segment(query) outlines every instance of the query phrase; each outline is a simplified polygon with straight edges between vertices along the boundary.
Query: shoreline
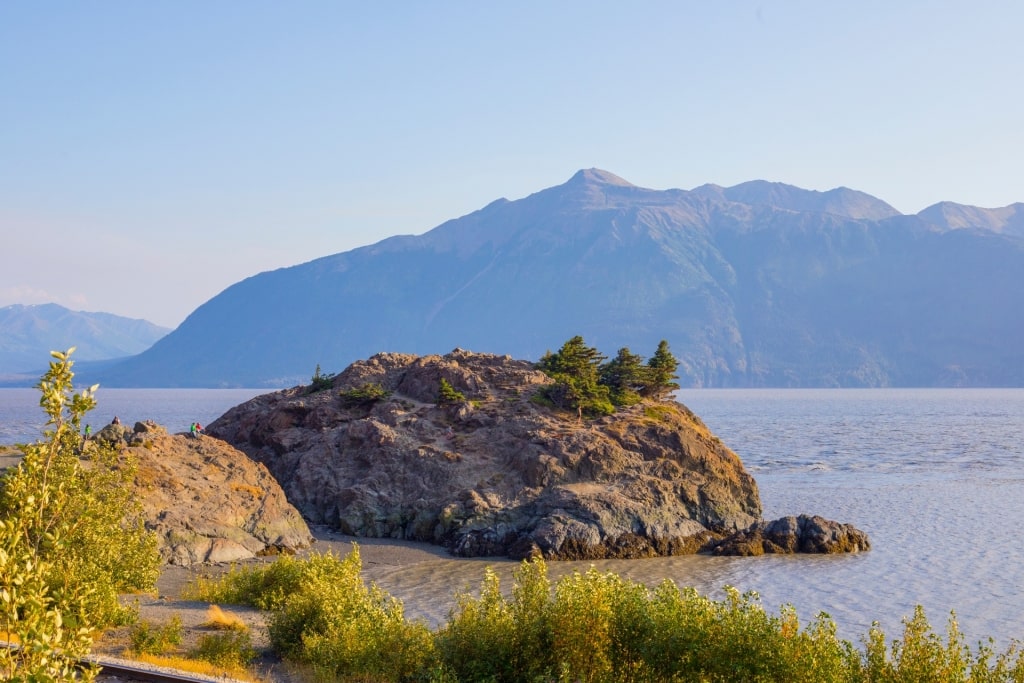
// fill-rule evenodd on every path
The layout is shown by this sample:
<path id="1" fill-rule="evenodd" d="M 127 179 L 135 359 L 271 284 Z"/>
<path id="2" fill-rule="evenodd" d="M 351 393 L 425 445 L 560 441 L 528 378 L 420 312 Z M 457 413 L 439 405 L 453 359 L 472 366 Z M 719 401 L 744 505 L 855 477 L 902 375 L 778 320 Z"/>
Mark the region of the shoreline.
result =
<path id="1" fill-rule="evenodd" d="M 309 527 L 315 543 L 296 552 L 295 557 L 305 557 L 311 554 L 331 552 L 343 558 L 352 550 L 354 544 L 359 546 L 364 574 L 368 567 L 399 568 L 436 560 L 459 560 L 444 548 L 424 542 L 408 541 L 396 539 L 364 538 L 345 535 L 321 525 Z M 266 556 L 229 563 L 199 564 L 190 566 L 164 565 L 157 580 L 156 588 L 161 600 L 180 600 L 182 592 L 189 583 L 197 578 L 212 578 L 228 572 L 232 567 L 251 566 L 271 563 L 281 556 Z"/>

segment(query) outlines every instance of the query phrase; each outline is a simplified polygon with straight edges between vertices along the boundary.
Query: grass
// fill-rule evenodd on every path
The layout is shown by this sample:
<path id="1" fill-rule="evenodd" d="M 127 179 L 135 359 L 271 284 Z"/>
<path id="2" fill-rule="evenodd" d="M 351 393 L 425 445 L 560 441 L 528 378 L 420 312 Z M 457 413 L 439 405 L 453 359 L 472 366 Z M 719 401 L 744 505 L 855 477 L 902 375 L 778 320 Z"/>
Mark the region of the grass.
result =
<path id="1" fill-rule="evenodd" d="M 261 488 L 247 484 L 237 483 L 233 483 L 231 486 L 232 490 L 239 492 L 244 492 L 249 494 L 253 497 L 258 499 L 264 497 L 266 492 Z"/>
<path id="2" fill-rule="evenodd" d="M 241 681 L 246 681 L 252 683 L 264 683 L 263 679 L 253 673 L 244 666 L 238 665 L 226 666 L 203 660 L 180 655 L 163 655 L 143 654 L 135 658 L 136 661 L 195 674 L 216 677 L 228 677 Z"/>
<path id="3" fill-rule="evenodd" d="M 217 604 L 211 604 L 208 609 L 207 614 L 207 620 L 203 625 L 204 627 L 219 630 L 242 631 L 248 630 L 247 624 L 238 616 L 229 612 L 224 612 Z"/>

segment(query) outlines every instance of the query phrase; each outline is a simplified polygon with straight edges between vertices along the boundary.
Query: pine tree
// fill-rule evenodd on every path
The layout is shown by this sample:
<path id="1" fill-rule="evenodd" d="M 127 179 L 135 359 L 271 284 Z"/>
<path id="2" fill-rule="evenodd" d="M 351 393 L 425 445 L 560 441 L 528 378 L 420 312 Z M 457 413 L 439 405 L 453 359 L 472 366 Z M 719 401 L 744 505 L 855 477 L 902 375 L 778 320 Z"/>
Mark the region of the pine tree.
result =
<path id="1" fill-rule="evenodd" d="M 647 366 L 649 370 L 649 384 L 642 393 L 643 396 L 661 399 L 679 388 L 679 384 L 672 380 L 678 379 L 676 373 L 678 362 L 671 352 L 667 340 L 661 340 L 654 355 L 648 361 Z"/>
<path id="2" fill-rule="evenodd" d="M 546 353 L 537 366 L 553 379 L 555 383 L 546 387 L 544 395 L 559 408 L 576 410 L 580 420 L 585 415 L 606 415 L 615 411 L 610 399 L 609 387 L 600 384 L 600 368 L 605 358 L 596 348 L 588 347 L 581 336 L 576 335 L 569 340 L 555 353 Z"/>
<path id="3" fill-rule="evenodd" d="M 649 369 L 643 365 L 643 357 L 630 351 L 628 347 L 622 347 L 614 359 L 601 366 L 600 377 L 600 383 L 609 387 L 611 400 L 616 405 L 633 405 L 641 400 L 641 392 L 645 390 L 649 383 Z"/>

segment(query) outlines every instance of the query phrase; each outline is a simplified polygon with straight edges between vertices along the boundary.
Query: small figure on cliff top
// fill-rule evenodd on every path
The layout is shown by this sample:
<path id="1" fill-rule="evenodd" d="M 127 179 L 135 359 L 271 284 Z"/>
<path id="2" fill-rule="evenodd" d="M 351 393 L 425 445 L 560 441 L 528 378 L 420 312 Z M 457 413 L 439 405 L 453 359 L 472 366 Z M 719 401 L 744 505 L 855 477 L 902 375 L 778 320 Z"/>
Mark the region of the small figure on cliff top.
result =
<path id="1" fill-rule="evenodd" d="M 119 417 L 115 415 L 111 423 L 113 425 L 120 425 L 121 423 Z"/>
<path id="2" fill-rule="evenodd" d="M 91 431 L 91 426 L 92 425 L 88 424 L 85 427 L 84 432 L 84 436 L 85 440 L 89 440 L 91 437 L 92 429 Z"/>
<path id="3" fill-rule="evenodd" d="M 198 438 L 201 436 L 202 428 L 201 424 L 197 422 L 193 422 L 190 426 L 190 434 L 192 438 Z"/>

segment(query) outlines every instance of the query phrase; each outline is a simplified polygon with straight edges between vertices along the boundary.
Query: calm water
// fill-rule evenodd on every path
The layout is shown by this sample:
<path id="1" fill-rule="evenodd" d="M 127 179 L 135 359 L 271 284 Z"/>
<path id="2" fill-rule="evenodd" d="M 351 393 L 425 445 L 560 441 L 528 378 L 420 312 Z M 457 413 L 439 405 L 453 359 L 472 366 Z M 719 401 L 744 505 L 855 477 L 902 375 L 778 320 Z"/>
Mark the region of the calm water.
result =
<path id="1" fill-rule="evenodd" d="M 195 421 L 205 425 L 211 422 L 232 407 L 266 391 L 258 389 L 110 389 L 101 387 L 97 394 L 97 408 L 88 414 L 86 422 L 92 425 L 94 432 L 118 416 L 124 424 L 131 426 L 137 421 L 152 420 L 166 427 L 171 433 L 188 431 L 190 424 Z M 38 404 L 40 395 L 37 389 L 19 388 L 15 389 L 0 389 L 0 444 L 27 443 L 39 438 L 47 418 Z"/>
<path id="2" fill-rule="evenodd" d="M 952 609 L 971 643 L 991 635 L 1001 644 L 1024 637 L 1024 551 L 1019 531 L 1024 521 L 1024 389 L 990 390 L 684 390 L 680 396 L 740 456 L 758 481 L 767 518 L 807 512 L 854 524 L 870 534 L 874 550 L 858 555 L 819 557 L 712 558 L 703 556 L 549 565 L 553 576 L 594 565 L 652 585 L 669 578 L 719 598 L 724 584 L 758 592 L 771 612 L 786 602 L 795 605 L 804 623 L 821 610 L 835 618 L 842 637 L 857 640 L 877 619 L 891 638 L 901 633 L 901 619 L 923 604 L 934 627 L 942 631 Z M 507 578 L 516 564 L 494 559 L 469 561 L 440 559 L 405 567 L 367 566 L 367 575 L 406 603 L 407 615 L 443 622 L 456 591 L 478 587 L 486 565 Z M 256 390 L 101 390 L 93 426 L 105 424 L 116 413 L 126 422 L 150 418 L 180 432 L 193 420 L 209 422 L 230 407 L 260 392 Z M 40 421 L 35 390 L 4 389 L 0 391 L 0 444 L 34 438 Z"/>

